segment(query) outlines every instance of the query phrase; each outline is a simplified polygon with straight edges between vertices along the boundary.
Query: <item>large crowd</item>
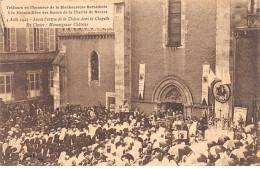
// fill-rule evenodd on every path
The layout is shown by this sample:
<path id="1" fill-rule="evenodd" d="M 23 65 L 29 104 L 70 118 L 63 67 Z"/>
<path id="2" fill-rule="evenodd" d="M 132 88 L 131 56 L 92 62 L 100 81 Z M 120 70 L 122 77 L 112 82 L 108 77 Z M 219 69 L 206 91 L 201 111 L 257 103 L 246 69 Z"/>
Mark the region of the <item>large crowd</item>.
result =
<path id="1" fill-rule="evenodd" d="M 0 149 L 1 155 L 0 159 L 1 165 L 28 166 L 28 165 L 39 166 L 116 166 L 127 166 L 160 165 L 172 166 L 193 165 L 259 165 L 260 154 L 259 149 L 258 128 L 254 125 L 243 126 L 239 125 L 234 127 L 234 137 L 223 135 L 215 140 L 205 140 L 205 131 L 214 128 L 207 122 L 209 118 L 193 119 L 185 118 L 180 114 L 175 116 L 170 120 L 170 124 L 160 124 L 156 122 L 169 117 L 157 116 L 156 112 L 148 115 L 135 109 L 129 116 L 121 117 L 120 113 L 110 112 L 105 107 L 100 104 L 93 107 L 83 107 L 79 105 L 67 105 L 66 107 L 54 109 L 52 107 L 40 106 L 36 102 L 27 107 L 17 104 L 9 104 L 2 108 L 0 127 L 1 131 L 0 142 Z M 199 143 L 206 145 L 205 151 L 197 151 Z"/>

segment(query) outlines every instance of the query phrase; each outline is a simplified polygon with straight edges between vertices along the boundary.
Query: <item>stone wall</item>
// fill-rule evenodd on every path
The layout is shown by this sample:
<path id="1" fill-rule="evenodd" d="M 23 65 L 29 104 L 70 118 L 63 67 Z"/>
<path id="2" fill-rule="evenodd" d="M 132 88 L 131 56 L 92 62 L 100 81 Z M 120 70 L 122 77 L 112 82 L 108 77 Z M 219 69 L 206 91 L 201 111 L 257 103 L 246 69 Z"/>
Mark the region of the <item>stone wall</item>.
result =
<path id="1" fill-rule="evenodd" d="M 116 3 L 115 2 L 114 11 L 115 15 L 114 16 L 114 20 L 115 42 L 115 101 L 116 106 L 115 108 L 117 113 L 121 108 L 119 107 L 122 107 L 125 100 L 131 107 L 131 51 L 131 29 L 130 31 L 131 23 L 131 5 L 130 1 L 126 0 L 124 1 L 120 1 Z"/>
<path id="2" fill-rule="evenodd" d="M 141 104 L 138 103 L 138 78 L 139 64 L 144 63 L 146 67 L 144 95 L 144 100 L 147 104 L 152 102 L 152 94 L 157 83 L 163 79 L 170 76 L 178 77 L 190 91 L 192 95 L 193 103 L 200 106 L 201 100 L 201 88 L 202 66 L 205 61 L 208 61 L 214 68 L 216 52 L 215 54 L 216 44 L 216 4 L 215 0 L 197 0 L 199 1 L 187 0 L 182 3 L 183 7 L 185 10 L 185 18 L 181 23 L 186 25 L 182 32 L 185 39 L 181 41 L 185 43 L 181 48 L 169 48 L 165 46 L 167 35 L 167 0 L 152 1 L 146 0 L 139 1 L 137 0 L 132 0 L 131 3 L 132 8 L 131 19 L 132 19 L 131 30 L 132 40 L 131 38 L 132 48 L 132 96 L 133 104 L 137 106 Z M 200 114 L 201 110 L 199 109 L 192 110 L 197 114 Z M 147 113 L 151 112 L 155 108 L 151 106 Z"/>
<path id="3" fill-rule="evenodd" d="M 63 101 L 72 104 L 80 104 L 84 106 L 90 106 L 97 105 L 99 100 L 103 105 L 106 105 L 106 92 L 115 92 L 115 70 L 114 47 L 114 38 L 102 39 L 95 39 L 73 38 L 71 39 L 61 39 L 61 43 L 66 47 L 66 55 L 65 53 L 66 61 L 65 69 L 61 69 L 62 80 L 61 84 L 61 93 L 64 97 L 68 97 Z M 92 51 L 96 51 L 98 55 L 99 59 L 100 73 L 100 77 L 99 82 L 90 81 L 89 74 L 89 67 L 90 55 Z"/>
<path id="4" fill-rule="evenodd" d="M 231 7 L 230 1 L 222 0 L 217 0 L 217 5 L 216 26 L 216 73 L 217 77 L 223 81 L 224 78 L 229 78 L 227 77 L 228 75 L 230 79 L 230 73 L 229 68 L 230 62 L 229 58 L 230 52 L 230 23 Z M 232 109 L 231 108 L 231 99 L 229 99 L 229 101 L 225 103 L 221 103 L 216 100 L 215 103 L 215 111 L 216 117 L 220 118 L 224 116 L 225 118 L 229 118 L 231 114 Z"/>

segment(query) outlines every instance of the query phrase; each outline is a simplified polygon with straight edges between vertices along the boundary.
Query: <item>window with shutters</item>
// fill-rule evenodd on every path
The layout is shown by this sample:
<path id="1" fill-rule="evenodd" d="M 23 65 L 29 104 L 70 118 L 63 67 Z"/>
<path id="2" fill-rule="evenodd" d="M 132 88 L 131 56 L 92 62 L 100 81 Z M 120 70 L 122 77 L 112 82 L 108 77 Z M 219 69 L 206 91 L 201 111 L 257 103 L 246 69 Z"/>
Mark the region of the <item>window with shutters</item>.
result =
<path id="1" fill-rule="evenodd" d="M 41 92 L 40 91 L 41 85 L 40 87 L 41 83 L 41 72 L 37 71 L 38 72 L 32 72 L 28 73 L 29 83 L 29 87 L 30 97 L 35 97 L 40 96 Z"/>
<path id="2" fill-rule="evenodd" d="M 44 51 L 44 29 L 43 28 L 39 28 L 39 49 L 40 51 Z"/>
<path id="3" fill-rule="evenodd" d="M 49 47 L 48 45 L 46 49 L 45 48 L 45 41 L 47 41 L 46 44 L 49 45 L 49 34 L 49 29 L 45 30 L 45 28 L 27 28 L 27 51 L 31 52 L 32 51 L 37 51 L 35 52 L 43 51 L 47 51 Z M 48 36 L 48 37 L 44 37 L 47 36 Z"/>
<path id="4" fill-rule="evenodd" d="M 26 35 L 27 33 L 26 37 L 27 49 L 28 52 L 33 52 L 34 50 L 34 28 L 27 28 L 27 29 Z"/>
<path id="5" fill-rule="evenodd" d="M 49 51 L 55 51 L 56 49 L 56 44 L 55 29 L 54 28 L 50 28 L 49 31 Z"/>
<path id="6" fill-rule="evenodd" d="M 44 38 L 45 36 L 44 42 L 45 40 L 45 51 L 49 51 L 49 28 L 45 28 L 44 31 L 44 36 L 45 34 Z"/>
<path id="7" fill-rule="evenodd" d="M 99 80 L 99 59 L 97 54 L 94 50 L 91 54 L 90 58 L 91 66 L 90 64 L 91 68 L 90 66 L 91 74 L 91 81 Z"/>
<path id="8" fill-rule="evenodd" d="M 34 47 L 34 51 L 39 51 L 39 37 L 40 39 L 39 32 L 39 28 L 34 28 L 34 30 L 33 34 L 34 32 L 33 36 L 34 40 L 33 39 L 34 46 L 33 44 Z"/>
<path id="9" fill-rule="evenodd" d="M 13 100 L 12 99 L 12 84 L 13 72 L 9 72 L 5 73 L 1 73 L 0 76 L 0 98 L 1 98 L 5 101 Z"/>
<path id="10" fill-rule="evenodd" d="M 10 36 L 10 52 L 16 52 L 17 50 L 17 43 L 16 32 L 16 28 L 10 28 L 9 30 L 10 34 L 9 32 Z"/>
<path id="11" fill-rule="evenodd" d="M 166 46 L 171 47 L 180 47 L 181 45 L 181 0 L 169 0 L 168 15 L 168 42 Z"/>

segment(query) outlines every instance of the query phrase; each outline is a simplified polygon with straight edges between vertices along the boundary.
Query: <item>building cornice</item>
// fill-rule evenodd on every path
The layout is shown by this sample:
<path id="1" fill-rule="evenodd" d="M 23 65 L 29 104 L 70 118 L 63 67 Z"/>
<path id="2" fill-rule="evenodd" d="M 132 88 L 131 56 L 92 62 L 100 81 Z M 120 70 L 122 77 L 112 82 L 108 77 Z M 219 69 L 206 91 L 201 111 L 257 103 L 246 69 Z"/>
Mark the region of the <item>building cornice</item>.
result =
<path id="1" fill-rule="evenodd" d="M 58 35 L 60 38 L 61 39 L 114 39 L 115 34 L 114 33 L 114 29 L 112 28 L 62 28 L 58 30 Z"/>
<path id="2" fill-rule="evenodd" d="M 99 34 L 87 34 L 77 35 L 73 34 L 67 35 L 58 35 L 60 39 L 114 39 L 115 37 L 114 33 L 107 33 L 105 34 L 103 33 Z"/>

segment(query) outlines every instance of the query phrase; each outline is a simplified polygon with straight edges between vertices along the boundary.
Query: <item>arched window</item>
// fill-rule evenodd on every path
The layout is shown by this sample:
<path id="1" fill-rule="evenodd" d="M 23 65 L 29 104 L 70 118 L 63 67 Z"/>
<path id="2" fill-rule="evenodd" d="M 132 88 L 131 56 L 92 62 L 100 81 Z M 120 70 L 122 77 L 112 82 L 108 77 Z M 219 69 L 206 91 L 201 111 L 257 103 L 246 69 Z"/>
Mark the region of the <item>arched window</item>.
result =
<path id="1" fill-rule="evenodd" d="M 91 53 L 90 59 L 91 65 L 91 81 L 98 80 L 99 80 L 99 62 L 97 53 L 94 51 Z"/>

